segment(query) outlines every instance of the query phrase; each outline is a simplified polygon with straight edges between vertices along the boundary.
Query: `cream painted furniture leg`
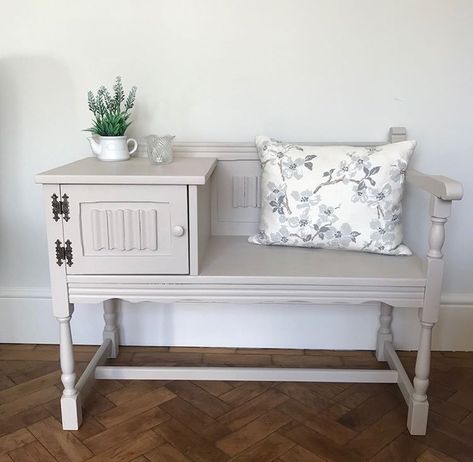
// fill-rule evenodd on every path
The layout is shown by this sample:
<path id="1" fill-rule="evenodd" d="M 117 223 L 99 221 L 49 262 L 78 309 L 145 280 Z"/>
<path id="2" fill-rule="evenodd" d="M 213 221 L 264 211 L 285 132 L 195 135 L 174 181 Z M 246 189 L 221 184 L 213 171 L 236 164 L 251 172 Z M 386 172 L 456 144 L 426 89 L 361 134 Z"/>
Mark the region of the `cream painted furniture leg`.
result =
<path id="1" fill-rule="evenodd" d="M 63 430 L 77 430 L 81 424 L 82 413 L 79 395 L 76 385 L 76 379 L 70 322 L 74 309 L 73 305 L 69 303 L 69 297 L 66 276 L 66 267 L 67 263 L 59 251 L 64 244 L 62 216 L 58 213 L 54 213 L 54 208 L 50 205 L 62 197 L 59 185 L 47 185 L 43 187 L 44 201 L 48 205 L 45 210 L 46 214 L 48 249 L 53 313 L 59 323 L 60 345 L 60 362 L 62 374 L 61 378 L 64 388 L 61 400 L 61 407 Z"/>
<path id="2" fill-rule="evenodd" d="M 108 339 L 111 341 L 111 348 L 109 358 L 117 358 L 119 351 L 119 330 L 117 322 L 118 318 L 118 308 L 119 300 L 115 299 L 111 299 L 103 302 L 105 327 L 104 326 L 103 337 L 104 341 Z"/>
<path id="3" fill-rule="evenodd" d="M 427 427 L 428 414 L 429 406 L 426 393 L 429 385 L 432 328 L 438 320 L 439 315 L 441 291 L 443 275 L 443 258 L 442 249 L 445 239 L 445 224 L 450 215 L 451 201 L 444 200 L 432 195 L 430 210 L 431 210 L 431 228 L 429 236 L 429 248 L 426 261 L 427 282 L 424 300 L 424 307 L 418 312 L 421 326 L 420 339 L 415 368 L 415 377 L 413 383 L 414 388 L 409 405 L 407 426 L 412 435 L 425 435 Z"/>
<path id="4" fill-rule="evenodd" d="M 416 435 L 425 435 L 427 427 L 429 405 L 426 394 L 429 384 L 430 363 L 431 355 L 431 340 L 432 330 L 434 323 L 421 322 L 420 342 L 417 356 L 415 370 L 415 376 L 413 381 L 414 391 L 409 404 L 408 417 L 408 428 L 411 434 Z"/>
<path id="5" fill-rule="evenodd" d="M 76 377 L 74 359 L 72 338 L 70 324 L 71 316 L 73 311 L 71 308 L 71 315 L 64 317 L 57 317 L 60 327 L 60 362 L 62 374 L 61 378 L 64 388 L 61 400 L 61 409 L 63 429 L 68 430 L 77 430 L 81 424 L 82 418 L 82 411 L 78 391 L 75 386 L 76 384 Z"/>
<path id="6" fill-rule="evenodd" d="M 392 332 L 391 327 L 393 316 L 393 307 L 385 303 L 380 303 L 380 325 L 377 336 L 376 356 L 379 361 L 386 361 L 384 350 L 384 346 L 385 342 L 393 342 L 393 336 Z"/>

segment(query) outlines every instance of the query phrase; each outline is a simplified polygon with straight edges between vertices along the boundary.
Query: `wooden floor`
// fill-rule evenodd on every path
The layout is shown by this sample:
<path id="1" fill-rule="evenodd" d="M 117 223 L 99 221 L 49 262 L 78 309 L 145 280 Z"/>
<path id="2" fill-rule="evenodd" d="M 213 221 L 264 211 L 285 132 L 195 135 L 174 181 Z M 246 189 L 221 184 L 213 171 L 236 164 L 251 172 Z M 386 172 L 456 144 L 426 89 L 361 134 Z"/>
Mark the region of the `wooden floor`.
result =
<path id="1" fill-rule="evenodd" d="M 59 402 L 61 392 L 57 347 L 44 345 L 0 345 L 0 462 L 94 461 L 181 462 L 255 461 L 262 462 L 375 461 L 398 462 L 473 461 L 473 353 L 433 353 L 430 395 L 431 413 L 427 437 L 411 437 L 405 429 L 406 409 L 396 385 L 212 382 L 99 381 L 86 402 L 83 426 L 79 431 L 65 432 L 61 430 Z M 117 363 L 164 365 L 200 365 L 340 367 L 381 367 L 371 352 L 348 352 L 288 350 L 209 349 L 122 347 Z M 75 352 L 80 372 L 95 351 L 95 347 L 76 347 Z M 410 375 L 413 369 L 414 353 L 399 353 Z"/>

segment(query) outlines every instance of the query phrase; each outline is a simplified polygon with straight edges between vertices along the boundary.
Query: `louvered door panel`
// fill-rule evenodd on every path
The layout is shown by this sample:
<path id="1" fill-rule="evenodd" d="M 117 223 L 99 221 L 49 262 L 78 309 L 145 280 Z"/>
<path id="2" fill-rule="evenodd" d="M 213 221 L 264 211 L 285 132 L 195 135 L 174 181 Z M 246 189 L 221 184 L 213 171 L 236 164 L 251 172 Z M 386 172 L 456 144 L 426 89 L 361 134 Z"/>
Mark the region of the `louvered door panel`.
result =
<path id="1" fill-rule="evenodd" d="M 187 212 L 187 187 L 180 185 L 87 185 L 68 185 L 61 188 L 69 195 L 71 220 L 64 222 L 64 233 L 72 241 L 73 253 L 73 265 L 67 269 L 69 274 L 188 274 L 188 259 Z M 174 236 L 172 232 L 174 226 L 185 228 L 184 236 Z"/>

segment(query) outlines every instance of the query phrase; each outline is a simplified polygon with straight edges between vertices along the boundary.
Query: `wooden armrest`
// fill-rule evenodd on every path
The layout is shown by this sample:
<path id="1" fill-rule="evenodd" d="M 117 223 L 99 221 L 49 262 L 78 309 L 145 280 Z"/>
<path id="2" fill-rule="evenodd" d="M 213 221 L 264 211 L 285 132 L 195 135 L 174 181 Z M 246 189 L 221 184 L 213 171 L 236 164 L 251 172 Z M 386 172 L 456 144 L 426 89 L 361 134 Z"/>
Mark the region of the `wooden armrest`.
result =
<path id="1" fill-rule="evenodd" d="M 449 201 L 462 199 L 463 195 L 463 187 L 461 183 L 447 177 L 438 175 L 430 175 L 424 174 L 414 169 L 409 169 L 407 172 L 407 181 L 415 185 L 437 197 L 443 200 Z"/>

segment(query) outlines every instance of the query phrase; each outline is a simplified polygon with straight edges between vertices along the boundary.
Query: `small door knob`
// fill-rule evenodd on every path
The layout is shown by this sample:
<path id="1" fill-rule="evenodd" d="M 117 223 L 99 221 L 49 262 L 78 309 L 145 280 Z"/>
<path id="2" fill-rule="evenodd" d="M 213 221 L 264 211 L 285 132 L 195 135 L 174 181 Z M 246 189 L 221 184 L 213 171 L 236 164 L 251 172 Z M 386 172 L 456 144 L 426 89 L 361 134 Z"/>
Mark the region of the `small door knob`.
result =
<path id="1" fill-rule="evenodd" d="M 180 237 L 184 235 L 185 233 L 184 227 L 177 225 L 172 228 L 172 232 L 173 236 L 178 237 Z"/>

